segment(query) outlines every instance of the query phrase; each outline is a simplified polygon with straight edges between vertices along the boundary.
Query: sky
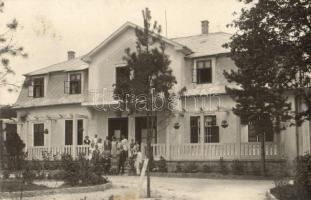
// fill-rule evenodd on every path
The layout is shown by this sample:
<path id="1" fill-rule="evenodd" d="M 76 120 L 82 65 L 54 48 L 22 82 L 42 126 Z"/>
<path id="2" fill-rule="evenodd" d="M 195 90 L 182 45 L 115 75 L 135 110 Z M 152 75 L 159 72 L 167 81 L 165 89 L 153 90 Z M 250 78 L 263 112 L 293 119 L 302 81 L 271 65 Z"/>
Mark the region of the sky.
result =
<path id="1" fill-rule="evenodd" d="M 18 46 L 23 46 L 28 56 L 27 58 L 14 57 L 11 61 L 11 66 L 15 70 L 16 74 L 10 77 L 10 81 L 20 85 L 22 84 L 24 78 L 23 74 L 44 67 L 63 61 L 67 59 L 67 51 L 72 50 L 76 52 L 76 56 L 80 56 L 86 54 L 126 22 L 129 21 L 142 26 L 142 17 L 141 10 L 147 7 L 151 10 L 152 18 L 162 25 L 163 29 L 163 33 L 165 36 L 165 11 L 167 22 L 167 37 L 171 38 L 201 34 L 201 20 L 209 20 L 210 24 L 209 32 L 216 32 L 221 31 L 230 33 L 234 33 L 234 29 L 225 27 L 234 20 L 233 12 L 238 12 L 244 5 L 237 0 L 4 0 L 5 4 L 4 12 L 0 16 L 1 25 L 5 24 L 11 19 L 16 18 L 19 23 L 19 28 L 14 34 L 14 41 Z M 18 96 L 18 92 L 7 92 L 7 89 L 2 87 L 0 90 L 0 104 L 14 104 Z"/>

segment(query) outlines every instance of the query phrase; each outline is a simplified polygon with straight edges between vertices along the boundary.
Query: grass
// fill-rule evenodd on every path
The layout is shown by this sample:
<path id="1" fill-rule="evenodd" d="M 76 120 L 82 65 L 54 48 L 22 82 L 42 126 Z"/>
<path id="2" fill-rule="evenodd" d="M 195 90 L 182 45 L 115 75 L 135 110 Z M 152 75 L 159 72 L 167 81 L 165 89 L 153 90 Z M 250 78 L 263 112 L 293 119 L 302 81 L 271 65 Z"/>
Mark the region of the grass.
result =
<path id="1" fill-rule="evenodd" d="M 23 181 L 15 179 L 14 179 L 12 180 L 0 180 L 0 192 L 11 192 L 26 191 L 43 190 L 48 189 L 48 187 L 41 185 L 37 185 L 32 183 L 26 184 L 21 182 Z"/>

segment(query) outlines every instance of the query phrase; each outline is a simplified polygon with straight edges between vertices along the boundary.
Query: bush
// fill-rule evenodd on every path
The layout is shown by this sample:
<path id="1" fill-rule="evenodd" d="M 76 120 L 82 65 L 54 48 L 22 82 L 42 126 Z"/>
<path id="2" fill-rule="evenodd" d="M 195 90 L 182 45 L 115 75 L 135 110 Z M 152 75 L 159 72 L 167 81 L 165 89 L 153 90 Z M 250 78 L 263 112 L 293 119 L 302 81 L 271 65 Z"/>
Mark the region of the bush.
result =
<path id="1" fill-rule="evenodd" d="M 200 170 L 198 170 L 198 165 L 194 162 L 189 163 L 191 164 L 186 165 L 185 170 L 184 168 L 183 172 L 188 173 L 196 173 Z"/>
<path id="2" fill-rule="evenodd" d="M 297 160 L 297 166 L 295 180 L 295 184 L 297 185 L 299 192 L 299 193 L 304 194 L 309 197 L 311 197 L 311 156 L 310 154 L 306 154 L 306 155 L 298 157 Z"/>
<path id="3" fill-rule="evenodd" d="M 25 154 L 23 151 L 25 145 L 17 133 L 8 133 L 7 136 L 7 138 L 4 144 L 5 145 L 6 153 L 6 157 L 4 160 L 6 163 L 3 164 L 10 170 L 19 170 L 23 168 L 25 158 Z"/>
<path id="4" fill-rule="evenodd" d="M 211 173 L 212 171 L 212 167 L 206 164 L 205 163 L 202 167 L 202 172 L 205 173 Z"/>
<path id="5" fill-rule="evenodd" d="M 32 183 L 36 176 L 37 175 L 33 172 L 35 171 L 30 170 L 27 166 L 22 172 L 22 178 L 24 183 L 28 184 Z"/>
<path id="6" fill-rule="evenodd" d="M 177 163 L 175 172 L 178 173 L 182 172 L 183 171 L 181 165 L 178 163 Z"/>
<path id="7" fill-rule="evenodd" d="M 156 172 L 167 172 L 167 164 L 165 159 L 163 159 L 165 158 L 161 156 L 159 161 L 154 161 L 154 166 L 152 170 Z"/>
<path id="8" fill-rule="evenodd" d="M 232 170 L 233 174 L 237 175 L 241 175 L 244 174 L 244 167 L 241 161 L 237 160 L 234 160 L 231 166 L 232 168 Z"/>
<path id="9" fill-rule="evenodd" d="M 220 173 L 224 174 L 228 174 L 228 169 L 226 165 L 224 160 L 222 159 L 224 158 L 220 158 L 219 163 L 219 165 Z"/>
<path id="10" fill-rule="evenodd" d="M 90 161 L 86 159 L 82 156 L 79 156 L 79 159 L 76 161 L 73 160 L 72 156 L 68 155 L 63 155 L 62 158 L 62 166 L 63 172 L 58 173 L 60 174 L 58 175 L 63 177 L 66 184 L 73 186 L 80 185 L 91 185 L 102 184 L 108 182 L 107 179 L 102 177 L 103 167 L 101 162 L 100 164 L 100 160 L 94 160 Z"/>
<path id="11" fill-rule="evenodd" d="M 8 179 L 10 176 L 10 171 L 8 170 L 4 170 L 3 173 L 3 179 Z"/>
<path id="12" fill-rule="evenodd" d="M 66 183 L 72 186 L 80 184 L 79 183 L 79 164 L 73 160 L 72 156 L 70 155 L 62 155 L 62 159 L 61 157 L 62 163 L 62 168 L 64 171 L 64 179 L 65 183 Z"/>

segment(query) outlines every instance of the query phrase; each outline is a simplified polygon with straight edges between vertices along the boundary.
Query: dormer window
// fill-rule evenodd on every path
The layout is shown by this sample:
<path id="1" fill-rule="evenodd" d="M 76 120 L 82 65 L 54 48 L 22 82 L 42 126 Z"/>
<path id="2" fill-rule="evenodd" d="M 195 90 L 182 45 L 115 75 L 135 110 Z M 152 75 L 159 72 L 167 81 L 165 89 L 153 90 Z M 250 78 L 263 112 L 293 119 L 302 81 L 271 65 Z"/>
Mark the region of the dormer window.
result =
<path id="1" fill-rule="evenodd" d="M 212 61 L 210 60 L 197 60 L 194 66 L 193 71 L 193 82 L 199 84 L 212 83 Z"/>
<path id="2" fill-rule="evenodd" d="M 71 73 L 73 74 L 69 74 L 69 81 L 66 81 L 65 84 L 65 93 L 70 94 L 81 94 L 81 84 L 82 86 L 81 79 L 81 73 Z"/>
<path id="3" fill-rule="evenodd" d="M 28 89 L 28 95 L 31 97 L 37 98 L 44 97 L 44 78 L 42 77 L 38 78 L 33 78 L 31 82 L 31 84 Z"/>

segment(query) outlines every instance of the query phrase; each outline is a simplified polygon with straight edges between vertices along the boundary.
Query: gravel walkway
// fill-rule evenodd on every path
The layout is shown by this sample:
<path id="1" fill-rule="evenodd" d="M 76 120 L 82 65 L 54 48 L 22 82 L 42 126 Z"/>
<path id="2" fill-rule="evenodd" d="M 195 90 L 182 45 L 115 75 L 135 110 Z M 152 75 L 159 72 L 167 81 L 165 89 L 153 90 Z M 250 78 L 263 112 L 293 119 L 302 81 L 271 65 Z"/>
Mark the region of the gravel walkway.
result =
<path id="1" fill-rule="evenodd" d="M 185 178 L 152 177 L 152 185 L 153 191 L 152 193 L 153 199 L 170 200 L 266 200 L 266 191 L 273 187 L 273 181 L 261 180 L 229 180 L 207 179 Z M 111 195 L 119 195 L 123 197 L 128 196 L 136 191 L 138 179 L 138 177 L 118 176 L 109 177 L 113 184 L 113 188 L 109 190 L 89 193 L 69 194 L 61 194 L 45 196 L 41 196 L 29 198 L 24 198 L 31 200 L 79 200 L 83 199 L 90 200 L 108 200 Z M 121 198 L 123 199 L 130 200 L 130 198 Z"/>

